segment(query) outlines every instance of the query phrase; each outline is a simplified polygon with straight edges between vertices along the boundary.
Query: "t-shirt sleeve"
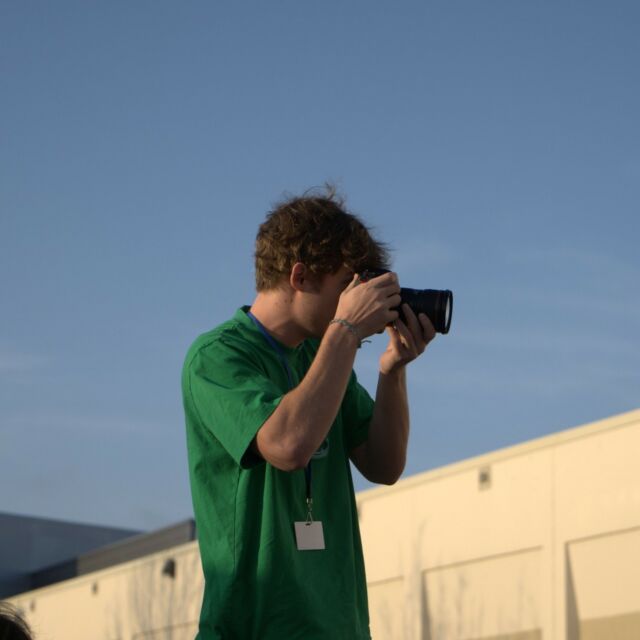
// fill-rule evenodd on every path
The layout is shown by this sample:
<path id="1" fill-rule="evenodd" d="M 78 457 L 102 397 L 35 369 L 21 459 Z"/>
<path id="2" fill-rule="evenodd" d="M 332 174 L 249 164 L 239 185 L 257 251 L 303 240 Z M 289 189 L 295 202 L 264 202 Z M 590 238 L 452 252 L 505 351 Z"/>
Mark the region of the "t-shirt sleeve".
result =
<path id="1" fill-rule="evenodd" d="M 188 370 L 189 390 L 194 409 L 203 426 L 216 438 L 238 465 L 247 468 L 262 460 L 251 452 L 250 445 L 260 428 L 277 407 L 284 394 L 250 358 L 235 346 L 217 340 L 199 349 L 191 361 Z"/>
<path id="2" fill-rule="evenodd" d="M 348 455 L 355 448 L 367 440 L 368 436 L 370 422 L 373 414 L 374 402 L 368 392 L 358 382 L 355 372 L 352 372 L 343 401 L 342 409 L 343 421 L 345 432 L 345 441 Z"/>

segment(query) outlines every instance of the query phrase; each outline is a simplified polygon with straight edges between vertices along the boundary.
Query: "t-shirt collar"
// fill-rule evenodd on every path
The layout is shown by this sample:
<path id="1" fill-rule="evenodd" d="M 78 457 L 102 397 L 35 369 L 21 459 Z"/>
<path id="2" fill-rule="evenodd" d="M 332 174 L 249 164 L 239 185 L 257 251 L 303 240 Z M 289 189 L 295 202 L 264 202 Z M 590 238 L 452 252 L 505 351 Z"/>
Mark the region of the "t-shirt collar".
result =
<path id="1" fill-rule="evenodd" d="M 250 305 L 244 305 L 237 310 L 234 316 L 234 320 L 238 321 L 244 328 L 251 332 L 252 335 L 258 340 L 263 341 L 268 344 L 264 336 L 248 315 L 250 309 Z M 278 346 L 287 356 L 296 354 L 303 343 L 297 347 L 289 347 L 270 334 L 269 334 Z"/>

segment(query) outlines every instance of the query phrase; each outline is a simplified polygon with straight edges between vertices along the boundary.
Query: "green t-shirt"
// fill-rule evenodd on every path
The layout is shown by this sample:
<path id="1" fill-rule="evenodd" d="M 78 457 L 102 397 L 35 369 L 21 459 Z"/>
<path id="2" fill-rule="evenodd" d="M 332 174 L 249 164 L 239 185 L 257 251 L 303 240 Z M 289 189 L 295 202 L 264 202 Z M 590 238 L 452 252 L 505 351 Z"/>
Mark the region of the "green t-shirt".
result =
<path id="1" fill-rule="evenodd" d="M 205 582 L 198 640 L 229 639 L 293 640 L 297 638 L 342 640 L 370 639 L 365 573 L 348 452 L 366 440 L 374 402 L 352 374 L 343 401 L 322 451 L 312 461 L 313 514 L 323 525 L 326 550 L 302 551 L 297 550 L 293 522 L 306 519 L 306 488 L 304 471 L 283 472 L 253 454 L 250 445 L 257 432 L 289 390 L 288 375 L 277 353 L 247 315 L 247 307 L 240 309 L 231 320 L 198 338 L 189 350 L 183 370 L 182 383 L 186 422 L 191 488 Z M 297 385 L 310 366 L 320 343 L 309 339 L 295 349 L 281 345 Z"/>

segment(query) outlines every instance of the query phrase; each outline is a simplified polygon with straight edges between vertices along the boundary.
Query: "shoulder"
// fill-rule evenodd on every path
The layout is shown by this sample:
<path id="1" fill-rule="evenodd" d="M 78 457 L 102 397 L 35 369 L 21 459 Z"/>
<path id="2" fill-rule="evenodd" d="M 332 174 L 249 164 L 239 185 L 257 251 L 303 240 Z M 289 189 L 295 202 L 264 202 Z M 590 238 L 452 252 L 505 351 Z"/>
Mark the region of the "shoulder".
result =
<path id="1" fill-rule="evenodd" d="M 256 341 L 252 333 L 236 314 L 233 318 L 202 334 L 196 338 L 189 348 L 186 355 L 183 368 L 184 372 L 190 370 L 196 361 L 208 360 L 213 361 L 225 360 L 235 356 L 242 356 L 249 359 L 256 349 Z"/>

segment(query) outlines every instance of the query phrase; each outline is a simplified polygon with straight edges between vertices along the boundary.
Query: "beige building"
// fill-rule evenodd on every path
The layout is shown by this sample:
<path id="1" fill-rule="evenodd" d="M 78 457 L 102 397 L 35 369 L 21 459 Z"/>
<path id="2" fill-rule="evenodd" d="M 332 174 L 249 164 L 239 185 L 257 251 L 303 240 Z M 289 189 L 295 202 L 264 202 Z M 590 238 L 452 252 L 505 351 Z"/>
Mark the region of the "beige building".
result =
<path id="1" fill-rule="evenodd" d="M 408 478 L 393 486 L 361 492 L 357 497 L 368 578 L 372 633 L 374 640 L 640 640 L 640 409 Z M 192 640 L 195 635 L 202 589 L 202 578 L 196 542 L 190 542 L 12 597 L 42 640 Z"/>

